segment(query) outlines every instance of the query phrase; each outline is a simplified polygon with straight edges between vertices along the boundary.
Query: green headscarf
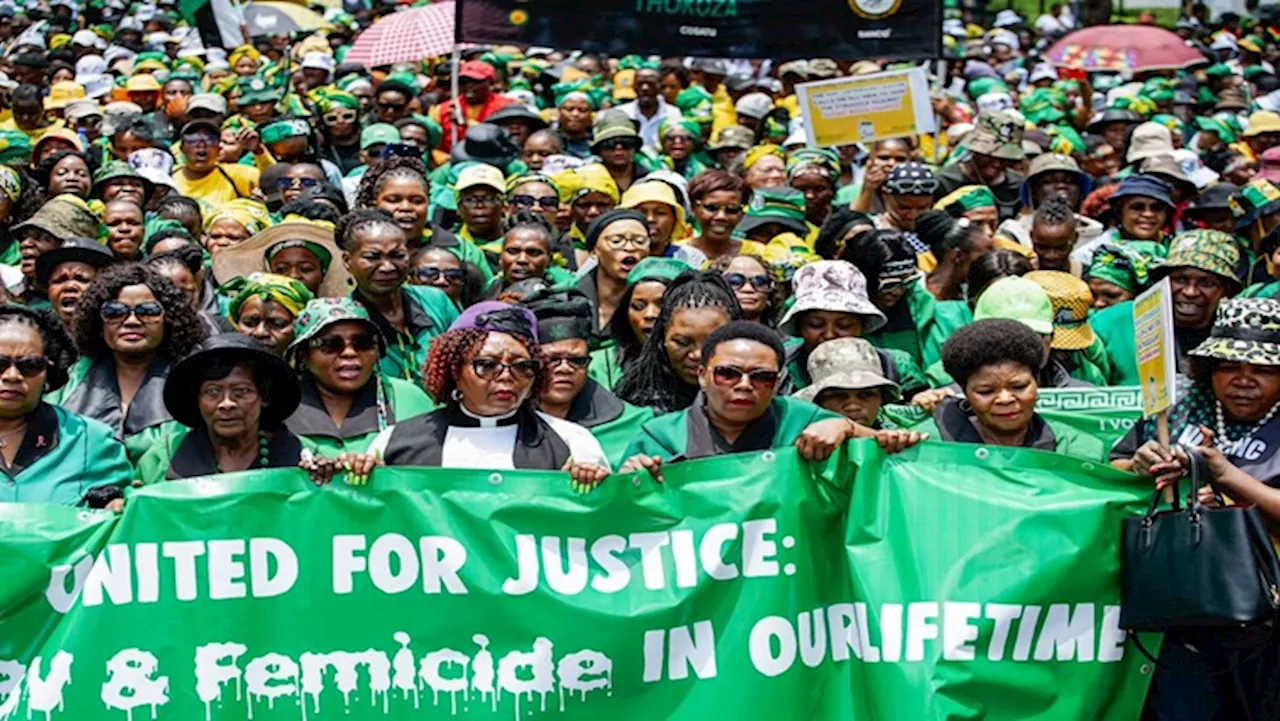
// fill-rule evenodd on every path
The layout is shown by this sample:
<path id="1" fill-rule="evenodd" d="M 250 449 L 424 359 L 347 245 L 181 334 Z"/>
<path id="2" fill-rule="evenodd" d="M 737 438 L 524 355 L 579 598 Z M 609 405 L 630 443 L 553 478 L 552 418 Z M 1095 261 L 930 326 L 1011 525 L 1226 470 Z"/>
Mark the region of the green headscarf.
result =
<path id="1" fill-rule="evenodd" d="M 225 295 L 236 293 L 229 303 L 227 317 L 234 323 L 238 322 L 240 312 L 247 301 L 253 298 L 275 301 L 287 310 L 296 318 L 302 310 L 315 296 L 300 281 L 284 276 L 265 273 L 254 273 L 247 277 L 237 277 L 220 287 L 219 292 Z"/>
<path id="2" fill-rule="evenodd" d="M 1150 271 L 1156 259 L 1151 256 L 1131 248 L 1116 244 L 1104 243 L 1095 250 L 1089 265 L 1083 274 L 1083 279 L 1096 278 L 1116 286 L 1129 293 L 1137 294 L 1145 290 L 1150 282 Z"/>
<path id="3" fill-rule="evenodd" d="M 673 258 L 659 257 L 647 257 L 638 262 L 627 275 L 627 287 L 631 288 L 642 282 L 650 280 L 656 280 L 669 283 L 684 272 L 694 270 L 687 262 Z"/>

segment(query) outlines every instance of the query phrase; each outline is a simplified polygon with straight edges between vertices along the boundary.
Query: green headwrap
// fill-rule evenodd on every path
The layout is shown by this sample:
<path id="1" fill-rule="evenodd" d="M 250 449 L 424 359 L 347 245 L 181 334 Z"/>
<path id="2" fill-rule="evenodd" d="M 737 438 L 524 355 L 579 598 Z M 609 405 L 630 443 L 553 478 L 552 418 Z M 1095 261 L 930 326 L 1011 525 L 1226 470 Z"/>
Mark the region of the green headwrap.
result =
<path id="1" fill-rule="evenodd" d="M 963 213 L 981 208 L 997 206 L 995 197 L 991 189 L 984 185 L 968 185 L 960 188 L 939 200 L 934 206 L 934 210 L 943 210 L 953 217 L 960 217 Z"/>
<path id="2" fill-rule="evenodd" d="M 677 121 L 673 121 L 668 118 L 662 120 L 658 127 L 658 139 L 660 144 L 665 141 L 668 135 L 678 129 L 683 129 L 692 137 L 695 147 L 701 145 L 701 129 L 699 124 L 694 120 L 683 118 Z"/>
<path id="3" fill-rule="evenodd" d="M 1085 280 L 1095 278 L 1114 285 L 1130 293 L 1137 294 L 1146 288 L 1150 281 L 1150 271 L 1156 259 L 1134 249 L 1119 245 L 1107 243 L 1098 247 L 1095 251 L 1089 265 L 1083 274 Z"/>
<path id="4" fill-rule="evenodd" d="M 806 168 L 813 167 L 820 168 L 828 178 L 834 181 L 839 177 L 841 167 L 839 157 L 834 151 L 823 148 L 809 148 L 805 147 L 792 153 L 786 165 L 786 171 L 788 179 L 793 178 L 797 173 Z"/>
<path id="5" fill-rule="evenodd" d="M 264 254 L 264 265 L 269 271 L 272 259 L 281 251 L 291 248 L 303 248 L 311 252 L 320 262 L 323 273 L 327 273 L 332 261 L 332 253 L 322 245 L 312 241 L 292 239 L 278 242 L 267 248 Z"/>
<path id="6" fill-rule="evenodd" d="M 629 289 L 642 282 L 652 280 L 668 283 L 683 273 L 694 269 L 684 261 L 672 258 L 660 257 L 647 257 L 638 262 L 627 275 L 627 285 Z"/>
<path id="7" fill-rule="evenodd" d="M 254 297 L 275 301 L 296 317 L 314 296 L 300 281 L 284 276 L 268 273 L 254 273 L 247 277 L 237 277 L 220 287 L 219 292 L 225 295 L 236 294 L 229 304 L 227 317 L 234 323 L 238 322 L 241 309 L 246 302 Z"/>

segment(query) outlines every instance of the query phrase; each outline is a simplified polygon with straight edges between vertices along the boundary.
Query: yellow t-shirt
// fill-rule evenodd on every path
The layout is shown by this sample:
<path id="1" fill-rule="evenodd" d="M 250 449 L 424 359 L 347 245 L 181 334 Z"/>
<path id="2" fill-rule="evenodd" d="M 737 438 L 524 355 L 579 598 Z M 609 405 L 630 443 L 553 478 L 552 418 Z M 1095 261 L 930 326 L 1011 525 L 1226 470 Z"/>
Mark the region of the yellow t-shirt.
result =
<path id="1" fill-rule="evenodd" d="M 252 191 L 259 186 L 260 171 L 257 167 L 232 164 L 219 164 L 217 169 L 200 179 L 194 181 L 186 177 L 185 171 L 181 169 L 175 171 L 172 176 L 179 194 L 197 199 L 214 206 L 241 198 L 250 198 Z"/>

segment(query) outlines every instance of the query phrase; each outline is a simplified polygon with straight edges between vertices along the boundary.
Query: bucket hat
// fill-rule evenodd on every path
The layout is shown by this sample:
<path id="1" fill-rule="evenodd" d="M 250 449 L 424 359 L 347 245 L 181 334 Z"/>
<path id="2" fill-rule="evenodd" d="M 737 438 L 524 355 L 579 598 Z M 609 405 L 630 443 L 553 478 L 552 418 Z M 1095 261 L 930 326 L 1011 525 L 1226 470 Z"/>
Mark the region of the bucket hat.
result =
<path id="1" fill-rule="evenodd" d="M 1172 239 L 1167 256 L 1152 271 L 1153 280 L 1159 280 L 1175 268 L 1193 268 L 1215 274 L 1240 286 L 1237 270 L 1240 260 L 1239 245 L 1231 234 L 1213 230 L 1198 229 L 1179 233 Z"/>
<path id="2" fill-rule="evenodd" d="M 1189 352 L 1189 356 L 1225 361 L 1270 366 L 1280 366 L 1280 301 L 1270 298 L 1253 297 L 1225 300 L 1220 304 L 1209 338 Z"/>
<path id="3" fill-rule="evenodd" d="M 1230 196 L 1238 191 L 1240 187 L 1230 183 L 1220 182 L 1210 186 L 1203 191 L 1198 199 L 1188 206 L 1187 211 L 1192 213 L 1204 210 L 1230 210 L 1229 200 Z"/>
<path id="4" fill-rule="evenodd" d="M 1011 113 L 1004 111 L 981 111 L 975 123 L 975 129 L 967 136 L 966 145 L 970 151 L 977 154 L 991 156 L 1007 160 L 1020 161 L 1025 158 L 1025 152 L 1022 147 L 1023 127 Z"/>
<path id="5" fill-rule="evenodd" d="M 882 364 L 874 346 L 863 338 L 838 338 L 820 344 L 810 355 L 807 364 L 812 384 L 792 395 L 814 403 L 823 391 L 830 389 L 855 390 L 876 388 L 880 389 L 885 402 L 895 402 L 901 399 L 901 390 L 899 385 L 883 376 Z"/>
<path id="6" fill-rule="evenodd" d="M 1114 193 L 1109 196 L 1109 202 L 1116 207 L 1123 198 L 1132 197 L 1146 197 L 1160 201 L 1171 209 L 1175 208 L 1171 197 L 1172 187 L 1169 183 L 1161 179 L 1151 176 L 1138 174 L 1130 176 L 1122 181 Z"/>
<path id="7" fill-rule="evenodd" d="M 112 180 L 120 178 L 133 178 L 143 183 L 145 198 L 150 198 L 154 188 L 154 182 L 146 177 L 131 166 L 129 162 L 118 160 L 113 160 L 101 168 L 94 176 L 91 196 L 100 198 L 106 184 Z"/>
<path id="8" fill-rule="evenodd" d="M 1266 133 L 1280 133 L 1280 113 L 1264 110 L 1258 110 L 1248 116 L 1248 127 L 1243 133 L 1243 137 L 1252 137 Z"/>
<path id="9" fill-rule="evenodd" d="M 538 114 L 522 103 L 513 103 L 498 110 L 487 118 L 486 122 L 500 125 L 505 122 L 512 121 L 523 121 L 529 123 L 534 131 L 549 127 L 548 123 Z"/>
<path id="10" fill-rule="evenodd" d="M 779 330 L 785 334 L 798 337 L 797 317 L 806 311 L 819 310 L 849 313 L 863 317 L 863 333 L 872 333 L 887 324 L 885 316 L 869 299 L 865 277 L 860 270 L 847 261 L 825 260 L 808 264 L 798 269 L 792 279 L 795 302 L 787 311 L 779 324 Z"/>
<path id="11" fill-rule="evenodd" d="M 200 428 L 204 424 L 199 409 L 197 397 L 199 391 L 201 370 L 214 363 L 246 363 L 250 365 L 260 388 L 265 389 L 267 397 L 262 410 L 260 423 L 263 429 L 272 430 L 278 428 L 297 408 L 301 395 L 300 384 L 294 371 L 284 360 L 273 355 L 260 341 L 238 333 L 225 333 L 206 339 L 196 350 L 173 365 L 164 386 L 164 403 L 171 416 L 180 423 L 189 428 Z"/>
<path id="12" fill-rule="evenodd" d="M 365 324 L 372 330 L 377 341 L 380 357 L 385 351 L 386 340 L 378 326 L 372 321 L 366 308 L 361 304 L 348 296 L 342 297 L 323 297 L 310 300 L 295 319 L 295 337 L 284 353 L 284 358 L 296 368 L 300 368 L 302 351 L 307 348 L 311 340 L 317 336 L 327 328 L 337 323 L 353 321 Z"/>
<path id="13" fill-rule="evenodd" d="M 480 123 L 467 130 L 462 143 L 456 144 L 451 153 L 452 162 L 459 163 L 468 161 L 485 163 L 503 170 L 513 161 L 520 156 L 520 150 L 505 132 L 498 126 L 491 123 Z"/>
<path id="14" fill-rule="evenodd" d="M 1087 132 L 1096 134 L 1100 132 L 1103 125 L 1119 122 L 1137 124 L 1142 122 L 1142 117 L 1134 111 L 1124 108 L 1107 108 L 1092 117 L 1086 128 Z"/>
<path id="15" fill-rule="evenodd" d="M 1039 284 L 1049 297 L 1054 310 L 1052 348 L 1063 350 L 1080 350 L 1091 346 L 1096 338 L 1088 322 L 1088 315 L 1093 302 L 1092 293 L 1087 283 L 1071 274 L 1059 271 L 1034 271 L 1022 277 Z"/>
<path id="16" fill-rule="evenodd" d="M 630 139 L 638 150 L 643 143 L 633 121 L 628 117 L 620 113 L 605 113 L 593 128 L 591 147 L 593 151 L 601 144 L 607 141 L 622 138 Z"/>
<path id="17" fill-rule="evenodd" d="M 1171 154 L 1175 149 L 1172 142 L 1172 133 L 1167 127 L 1160 123 L 1148 121 L 1139 125 L 1133 130 L 1126 159 L 1127 163 L 1136 163 L 1155 156 Z"/>
<path id="18" fill-rule="evenodd" d="M 48 281 L 54 269 L 60 264 L 67 262 L 82 262 L 100 270 L 116 261 L 112 252 L 95 239 L 76 237 L 65 239 L 61 246 L 42 254 L 36 259 L 35 272 L 37 283 L 43 287 L 48 285 Z"/>
<path id="19" fill-rule="evenodd" d="M 1028 175 L 1020 187 L 1019 192 L 1019 197 L 1022 204 L 1027 207 L 1033 207 L 1031 200 L 1032 196 L 1031 192 L 1036 182 L 1037 177 L 1050 172 L 1069 172 L 1075 174 L 1080 188 L 1080 198 L 1087 197 L 1093 188 L 1092 178 L 1082 171 L 1076 161 L 1069 155 L 1058 153 L 1045 153 L 1032 160 L 1028 169 Z"/>
<path id="20" fill-rule="evenodd" d="M 1023 277 L 1007 277 L 996 281 L 985 289 L 975 305 L 973 317 L 975 321 L 993 318 L 1001 318 L 1019 321 L 1041 336 L 1054 334 L 1054 309 L 1048 295 L 1040 285 Z"/>
<path id="21" fill-rule="evenodd" d="M 48 200 L 27 220 L 12 227 L 12 231 L 16 238 L 27 228 L 38 228 L 58 238 L 83 237 L 92 238 L 98 237 L 100 222 L 98 216 L 91 211 L 86 203 L 77 196 L 62 194 Z"/>
<path id="22" fill-rule="evenodd" d="M 754 144 L 754 135 L 750 129 L 739 125 L 733 125 L 721 129 L 712 140 L 708 149 L 712 152 L 729 149 L 749 150 Z"/>

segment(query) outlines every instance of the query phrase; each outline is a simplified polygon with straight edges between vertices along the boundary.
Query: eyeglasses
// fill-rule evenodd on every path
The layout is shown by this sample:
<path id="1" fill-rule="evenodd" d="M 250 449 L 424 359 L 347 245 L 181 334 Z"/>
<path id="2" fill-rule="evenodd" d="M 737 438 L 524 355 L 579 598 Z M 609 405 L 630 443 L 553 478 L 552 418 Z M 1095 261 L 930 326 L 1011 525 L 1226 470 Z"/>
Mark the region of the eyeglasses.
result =
<path id="1" fill-rule="evenodd" d="M 584 370 L 588 368 L 591 362 L 592 358 L 589 355 L 585 356 L 548 356 L 548 364 L 550 368 L 554 368 L 562 364 L 567 364 L 576 370 Z"/>
<path id="2" fill-rule="evenodd" d="M 311 189 L 320 186 L 322 182 L 314 178 L 291 178 L 284 177 L 276 179 L 275 186 L 277 190 L 282 191 L 294 188 Z"/>
<path id="3" fill-rule="evenodd" d="M 671 134 L 664 137 L 664 142 L 691 144 L 695 141 L 692 136 L 681 134 Z"/>
<path id="4" fill-rule="evenodd" d="M 160 303 L 152 301 L 131 306 L 119 301 L 112 300 L 104 302 L 100 308 L 100 318 L 107 323 L 122 323 L 131 315 L 136 316 L 139 321 L 146 322 L 160 318 L 164 313 L 164 308 Z"/>
<path id="5" fill-rule="evenodd" d="M 599 238 L 600 242 L 613 249 L 618 250 L 622 250 L 628 248 L 633 248 L 639 250 L 650 247 L 651 239 L 649 235 L 619 235 Z"/>
<path id="6" fill-rule="evenodd" d="M 183 145 L 195 148 L 211 146 L 218 143 L 219 139 L 215 136 L 209 135 L 189 135 L 181 137 L 181 141 Z"/>
<path id="7" fill-rule="evenodd" d="M 498 195 L 484 194 L 472 195 L 461 197 L 458 201 L 463 205 L 472 208 L 494 207 L 500 203 L 500 199 Z"/>
<path id="8" fill-rule="evenodd" d="M 357 352 L 367 352 L 373 350 L 377 347 L 377 340 L 371 333 L 366 333 L 347 338 L 335 335 L 313 338 L 310 343 L 311 347 L 327 355 L 340 355 L 348 346 Z"/>
<path id="9" fill-rule="evenodd" d="M 537 198 L 530 195 L 522 194 L 512 196 L 509 200 L 512 206 L 518 209 L 525 210 L 531 209 L 536 205 L 545 210 L 559 209 L 559 199 L 555 196 L 549 196 Z"/>
<path id="10" fill-rule="evenodd" d="M 540 370 L 540 365 L 537 361 L 530 359 L 520 360 L 510 364 L 503 363 L 491 358 L 476 358 L 471 361 L 471 367 L 476 376 L 484 380 L 491 380 L 499 377 L 505 372 L 510 372 L 514 378 L 522 380 L 532 380 Z"/>
<path id="11" fill-rule="evenodd" d="M 737 215 L 743 211 L 743 206 L 740 204 L 731 204 L 723 205 L 711 203 L 698 203 L 708 213 L 713 215 L 722 211 L 728 215 Z"/>
<path id="12" fill-rule="evenodd" d="M 36 356 L 20 356 L 14 357 L 6 355 L 0 355 L 0 376 L 12 366 L 16 367 L 20 374 L 24 377 L 33 377 L 47 370 L 50 365 L 48 358 L 42 355 Z"/>
<path id="13" fill-rule="evenodd" d="M 770 289 L 773 284 L 773 280 L 768 275 L 762 274 L 757 274 L 749 276 L 741 273 L 733 272 L 723 274 L 724 280 L 735 290 L 739 289 L 749 283 L 755 289 L 759 291 L 764 291 Z"/>
<path id="14" fill-rule="evenodd" d="M 442 268 L 428 266 L 417 268 L 414 273 L 416 278 L 425 282 L 432 283 L 438 281 L 442 275 L 446 282 L 451 283 L 460 283 L 464 278 L 464 271 L 460 268 Z"/>
<path id="15" fill-rule="evenodd" d="M 739 384 L 744 375 L 748 378 L 751 385 L 755 390 L 766 391 L 774 388 L 780 376 L 780 372 L 776 371 L 761 369 L 748 372 L 734 366 L 714 366 L 713 371 L 713 379 L 716 384 L 722 386 L 735 386 Z"/>
<path id="16" fill-rule="evenodd" d="M 328 113 L 323 116 L 323 121 L 328 125 L 332 125 L 343 122 L 350 122 L 356 120 L 357 114 L 354 110 L 345 109 L 343 110 L 338 110 Z"/>

